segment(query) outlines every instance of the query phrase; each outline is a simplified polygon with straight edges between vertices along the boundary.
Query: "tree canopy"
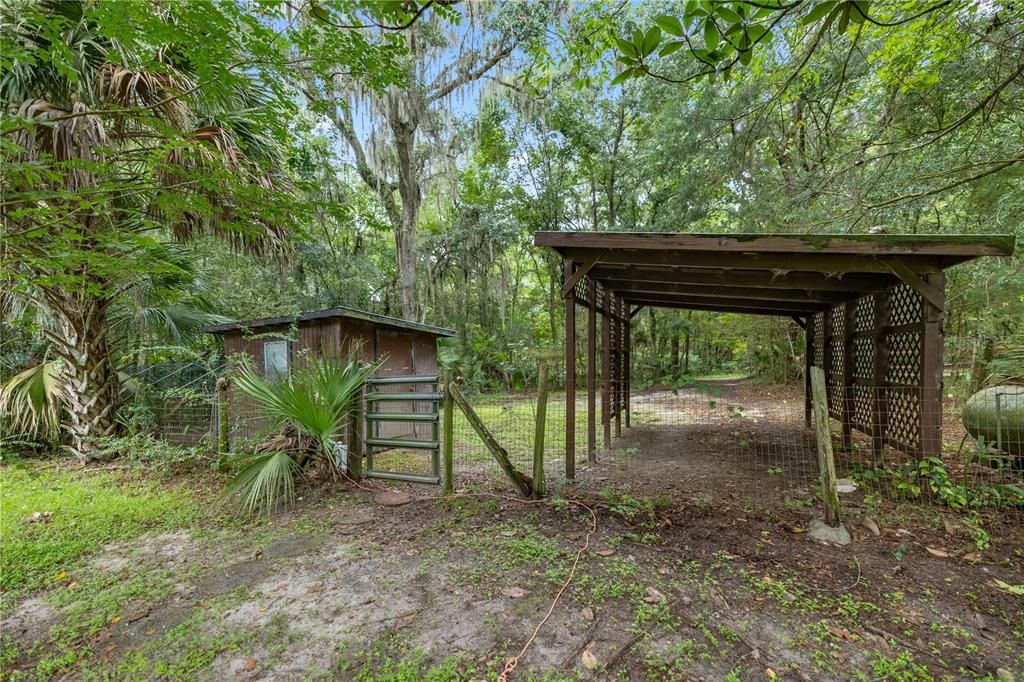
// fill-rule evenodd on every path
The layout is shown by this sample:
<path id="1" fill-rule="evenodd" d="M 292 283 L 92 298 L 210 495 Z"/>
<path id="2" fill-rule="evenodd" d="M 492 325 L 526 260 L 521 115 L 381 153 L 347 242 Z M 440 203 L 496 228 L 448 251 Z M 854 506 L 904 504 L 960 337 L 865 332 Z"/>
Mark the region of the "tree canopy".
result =
<path id="1" fill-rule="evenodd" d="M 188 319 L 264 317 L 342 304 L 442 323 L 460 331 L 446 355 L 477 385 L 519 386 L 531 380 L 539 357 L 556 354 L 561 321 L 558 262 L 530 246 L 534 230 L 758 232 L 1022 233 L 1024 11 L 1018 3 L 696 2 L 566 4 L 320 1 L 225 3 L 25 1 L 0 8 L 3 194 L 1 379 L 44 362 L 53 362 L 74 448 L 87 451 L 89 437 L 116 429 L 120 365 L 141 348 L 167 343 L 214 352 Z M 652 311 L 637 324 L 637 379 L 655 383 L 722 368 L 795 373 L 801 342 L 791 321 Z M 1018 259 L 981 262 L 952 271 L 947 329 L 952 361 L 965 369 L 988 338 L 1004 351 L 1024 344 L 1024 272 Z"/>

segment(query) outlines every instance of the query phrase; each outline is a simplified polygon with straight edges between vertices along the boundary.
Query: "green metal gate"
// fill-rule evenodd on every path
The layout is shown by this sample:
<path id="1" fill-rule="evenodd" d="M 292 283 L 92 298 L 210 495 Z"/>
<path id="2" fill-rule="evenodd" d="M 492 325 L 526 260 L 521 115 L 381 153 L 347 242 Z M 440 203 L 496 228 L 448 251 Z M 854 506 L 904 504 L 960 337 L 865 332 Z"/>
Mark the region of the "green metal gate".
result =
<path id="1" fill-rule="evenodd" d="M 436 484 L 441 483 L 440 460 L 440 408 L 442 396 L 439 390 L 439 377 L 435 376 L 395 376 L 370 378 L 366 383 L 365 412 L 366 435 L 364 440 L 366 464 L 364 474 L 368 477 L 412 482 Z M 430 474 L 377 469 L 374 462 L 375 454 L 389 450 L 406 450 L 429 453 Z M 416 411 L 423 406 L 428 408 L 424 411 Z M 388 434 L 387 430 L 403 432 Z"/>

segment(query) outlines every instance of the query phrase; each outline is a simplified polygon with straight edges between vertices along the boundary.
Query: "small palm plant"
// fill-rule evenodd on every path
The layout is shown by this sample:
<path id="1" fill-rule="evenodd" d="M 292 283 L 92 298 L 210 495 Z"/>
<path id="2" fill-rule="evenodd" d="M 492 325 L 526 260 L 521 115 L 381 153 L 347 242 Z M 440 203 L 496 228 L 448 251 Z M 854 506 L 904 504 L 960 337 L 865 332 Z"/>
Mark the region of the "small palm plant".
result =
<path id="1" fill-rule="evenodd" d="M 275 428 L 292 428 L 311 442 L 311 448 L 295 447 L 241 455 L 242 468 L 226 490 L 226 495 L 240 495 L 249 513 L 269 512 L 278 507 L 290 505 L 295 497 L 295 476 L 315 462 L 323 462 L 334 471 L 340 466 L 332 453 L 364 383 L 378 368 L 380 364 L 368 364 L 355 360 L 321 359 L 310 363 L 286 377 L 273 379 L 258 375 L 250 365 L 244 364 L 234 380 L 236 386 L 256 401 L 263 414 Z"/>

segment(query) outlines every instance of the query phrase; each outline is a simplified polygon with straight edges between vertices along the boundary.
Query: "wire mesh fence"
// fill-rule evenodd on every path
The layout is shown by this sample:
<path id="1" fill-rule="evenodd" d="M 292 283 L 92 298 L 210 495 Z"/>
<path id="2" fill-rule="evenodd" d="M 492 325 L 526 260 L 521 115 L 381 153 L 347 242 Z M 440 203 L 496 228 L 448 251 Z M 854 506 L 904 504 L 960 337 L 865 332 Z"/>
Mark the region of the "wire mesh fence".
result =
<path id="1" fill-rule="evenodd" d="M 763 501 L 775 496 L 787 505 L 814 506 L 819 494 L 818 447 L 802 385 L 764 385 L 748 381 L 712 381 L 671 388 L 657 388 L 632 392 L 628 405 L 606 420 L 601 417 L 601 400 L 596 398 L 592 430 L 586 393 L 575 396 L 576 480 L 582 484 L 620 486 L 651 495 L 673 489 L 711 498 Z M 898 392 L 860 387 L 842 402 L 852 417 L 845 430 L 836 419 L 830 421 L 841 500 L 859 505 L 885 502 L 926 504 L 967 511 L 990 511 L 1024 521 L 1024 387 L 996 387 L 985 398 L 954 407 L 949 400 L 940 415 L 921 414 L 929 404 L 916 399 L 909 409 Z M 537 400 L 534 392 L 470 395 L 471 406 L 520 473 L 533 474 Z M 177 445 L 215 447 L 220 404 L 215 393 L 168 400 L 153 408 L 153 435 Z M 452 432 L 453 477 L 456 488 L 479 486 L 508 490 L 511 482 L 464 414 L 456 407 Z M 564 391 L 551 392 L 544 431 L 544 471 L 548 487 L 556 492 L 566 475 L 566 403 Z M 233 391 L 227 403 L 231 451 L 245 453 L 269 435 L 272 424 L 255 404 Z M 390 446 L 374 452 L 373 469 L 427 476 L 433 469 L 431 451 Z M 425 438 L 414 422 L 395 438 Z M 907 423 L 937 425 L 933 435 Z M 916 409 L 913 420 L 895 416 Z"/>

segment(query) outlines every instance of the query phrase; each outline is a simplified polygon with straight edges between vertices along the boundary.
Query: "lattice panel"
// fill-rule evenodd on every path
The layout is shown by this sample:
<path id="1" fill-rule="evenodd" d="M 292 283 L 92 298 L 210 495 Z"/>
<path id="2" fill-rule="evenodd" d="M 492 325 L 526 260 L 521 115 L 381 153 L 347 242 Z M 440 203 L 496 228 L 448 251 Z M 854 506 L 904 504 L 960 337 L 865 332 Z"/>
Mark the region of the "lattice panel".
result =
<path id="1" fill-rule="evenodd" d="M 824 313 L 818 313 L 813 318 L 814 331 L 813 334 L 813 349 L 814 355 L 813 360 L 814 366 L 823 367 L 824 357 Z"/>
<path id="2" fill-rule="evenodd" d="M 921 410 L 920 397 L 915 393 L 900 391 L 890 391 L 888 398 L 888 423 L 886 437 L 911 450 L 917 450 L 920 446 L 920 434 Z"/>
<path id="3" fill-rule="evenodd" d="M 890 383 L 908 386 L 916 386 L 920 384 L 921 378 L 921 332 L 903 332 L 888 335 L 889 350 L 888 369 L 885 380 Z"/>
<path id="4" fill-rule="evenodd" d="M 919 323 L 923 320 L 923 306 L 921 297 L 906 284 L 900 284 L 889 290 L 889 296 L 890 326 L 898 326 Z"/>
<path id="5" fill-rule="evenodd" d="M 827 378 L 826 384 L 827 388 L 827 392 L 828 410 L 831 417 L 842 420 L 842 410 L 844 399 L 844 391 L 841 375 L 837 376 L 834 375 Z"/>
<path id="6" fill-rule="evenodd" d="M 843 306 L 836 306 L 832 311 L 830 318 L 831 322 L 830 327 L 830 335 L 837 336 L 843 336 L 845 329 L 845 313 Z"/>
<path id="7" fill-rule="evenodd" d="M 872 330 L 875 325 L 875 300 L 874 296 L 863 296 L 855 301 L 854 328 L 854 332 L 864 332 Z"/>
<path id="8" fill-rule="evenodd" d="M 874 389 L 871 387 L 857 385 L 853 387 L 853 393 L 852 418 L 854 423 L 864 428 L 869 432 L 872 421 L 872 409 L 874 398 Z"/>
<path id="9" fill-rule="evenodd" d="M 873 378 L 874 368 L 874 342 L 872 338 L 865 336 L 857 336 L 852 339 L 852 368 L 851 370 L 853 378 L 869 380 Z"/>
<path id="10" fill-rule="evenodd" d="M 583 276 L 576 284 L 574 288 L 574 295 L 578 301 L 585 302 L 588 300 L 588 278 Z"/>

